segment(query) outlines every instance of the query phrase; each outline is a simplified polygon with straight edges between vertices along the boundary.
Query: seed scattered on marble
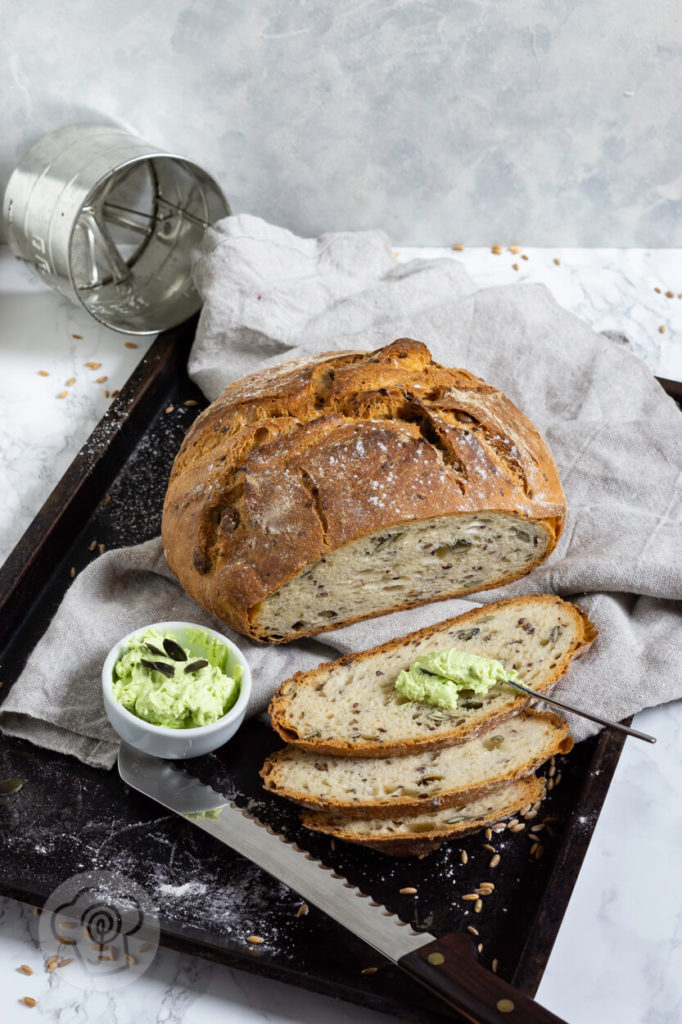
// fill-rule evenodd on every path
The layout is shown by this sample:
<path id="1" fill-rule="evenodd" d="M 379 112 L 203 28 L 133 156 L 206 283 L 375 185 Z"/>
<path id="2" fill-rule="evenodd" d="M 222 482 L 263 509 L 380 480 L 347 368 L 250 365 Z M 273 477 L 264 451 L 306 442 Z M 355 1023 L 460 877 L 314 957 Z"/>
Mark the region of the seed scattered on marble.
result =
<path id="1" fill-rule="evenodd" d="M 664 325 L 660 325 L 658 329 L 659 333 L 663 334 L 664 332 L 665 334 L 666 329 Z"/>
<path id="2" fill-rule="evenodd" d="M 75 578 L 76 574 L 76 572 L 75 567 L 71 567 L 70 572 L 70 578 L 73 579 Z"/>
<path id="3" fill-rule="evenodd" d="M 468 924 L 467 929 L 469 932 L 477 937 L 481 934 L 479 932 L 473 925 L 469 925 Z"/>
<path id="4" fill-rule="evenodd" d="M 29 965 L 23 964 L 17 969 L 22 973 L 26 975 L 33 975 L 33 969 Z"/>
<path id="5" fill-rule="evenodd" d="M 496 255 L 498 255 L 502 254 L 502 247 L 499 245 L 493 245 L 491 248 L 491 252 Z"/>
<path id="6" fill-rule="evenodd" d="M 198 404 L 197 400 L 191 399 L 184 401 L 184 406 L 189 407 L 193 407 L 197 405 L 199 405 Z"/>
<path id="7" fill-rule="evenodd" d="M 462 898 L 463 901 L 478 901 L 479 898 L 478 893 L 474 892 L 475 893 L 468 893 L 463 895 Z"/>
<path id="8" fill-rule="evenodd" d="M 129 349 L 136 349 L 139 347 L 136 343 L 128 341 L 124 343 L 126 348 Z"/>
<path id="9" fill-rule="evenodd" d="M 500 862 L 500 855 L 496 853 L 491 859 L 489 863 L 489 868 L 495 868 Z"/>
<path id="10" fill-rule="evenodd" d="M 661 294 L 661 290 L 659 287 L 655 287 L 654 290 L 656 293 Z"/>
<path id="11" fill-rule="evenodd" d="M 49 372 L 43 370 L 39 370 L 37 374 L 43 377 L 47 377 L 50 375 Z"/>
<path id="12" fill-rule="evenodd" d="M 460 853 L 460 861 L 463 865 L 468 863 L 468 855 L 466 851 L 462 850 Z"/>
<path id="13" fill-rule="evenodd" d="M 514 263 L 513 265 L 512 263 L 512 268 L 514 271 L 518 271 L 520 268 L 518 263 Z"/>
<path id="14" fill-rule="evenodd" d="M 88 368 L 94 370 L 100 369 L 102 365 L 101 362 L 88 361 L 84 365 Z"/>
<path id="15" fill-rule="evenodd" d="M 665 296 L 671 299 L 674 298 L 674 293 L 671 291 L 669 290 L 665 292 Z"/>
<path id="16" fill-rule="evenodd" d="M 113 398 L 117 397 L 120 393 L 120 389 L 116 389 L 111 392 L 111 397 Z"/>
<path id="17" fill-rule="evenodd" d="M 485 831 L 485 836 L 486 840 L 490 841 L 492 838 L 492 830 L 489 826 Z"/>
<path id="18" fill-rule="evenodd" d="M 96 379 L 95 383 L 103 383 L 107 381 L 109 377 L 105 376 L 101 376 L 97 378 Z"/>
<path id="19" fill-rule="evenodd" d="M 489 844 L 483 844 L 482 847 L 485 850 L 489 852 L 494 853 L 496 852 L 495 847 Z"/>
<path id="20" fill-rule="evenodd" d="M 82 337 L 80 334 L 75 334 L 75 333 L 71 335 L 73 339 L 80 340 L 82 340 L 83 335 Z"/>
<path id="21" fill-rule="evenodd" d="M 61 968 L 71 963 L 72 963 L 74 958 L 70 957 L 68 958 L 64 958 L 57 963 L 57 968 Z"/>
<path id="22" fill-rule="evenodd" d="M 110 495 L 106 495 L 103 499 L 101 503 L 101 507 L 105 507 L 109 505 L 111 501 L 112 500 Z"/>
<path id="23" fill-rule="evenodd" d="M 497 958 L 494 958 L 492 962 L 491 968 L 493 973 L 497 973 L 499 962 Z"/>
<path id="24" fill-rule="evenodd" d="M 508 248 L 511 253 L 515 255 L 519 254 L 521 250 L 519 246 L 517 245 L 510 245 Z"/>
<path id="25" fill-rule="evenodd" d="M 103 554 L 106 550 L 106 545 L 103 543 L 99 543 L 98 546 L 98 550 L 99 554 Z"/>
<path id="26" fill-rule="evenodd" d="M 458 244 L 456 244 L 451 247 L 455 251 L 464 251 L 465 246 Z"/>
<path id="27" fill-rule="evenodd" d="M 57 396 L 58 399 L 63 399 L 67 397 L 68 392 L 65 390 L 60 393 Z"/>
<path id="28" fill-rule="evenodd" d="M 378 967 L 368 967 L 361 970 L 361 975 L 372 975 L 378 972 Z"/>
<path id="29" fill-rule="evenodd" d="M 477 899 L 476 903 L 474 904 L 474 908 L 473 908 L 475 913 L 480 913 L 482 909 L 483 904 L 481 899 Z"/>
<path id="30" fill-rule="evenodd" d="M 264 939 L 262 937 L 255 935 L 251 935 L 247 937 L 247 942 L 253 945 L 259 945 L 264 943 Z"/>
<path id="31" fill-rule="evenodd" d="M 509 828 L 509 831 L 513 833 L 517 833 L 525 830 L 525 823 L 519 823 Z"/>
<path id="32" fill-rule="evenodd" d="M 522 254 L 521 257 L 522 260 L 528 261 L 529 259 L 528 255 L 524 254 Z"/>
<path id="33" fill-rule="evenodd" d="M 553 262 L 554 262 L 555 265 L 560 265 L 561 262 L 559 258 L 554 258 Z"/>
<path id="34" fill-rule="evenodd" d="M 28 1007 L 35 1007 L 37 1004 L 37 1000 L 32 997 L 25 996 L 21 999 L 22 1003 Z"/>
<path id="35" fill-rule="evenodd" d="M 97 547 L 97 543 L 96 539 L 90 543 L 89 548 L 90 551 L 94 551 Z"/>
<path id="36" fill-rule="evenodd" d="M 409 886 L 408 887 L 404 887 L 399 890 L 399 893 L 405 895 L 413 895 L 417 893 L 417 888 Z"/>
<path id="37" fill-rule="evenodd" d="M 307 903 L 302 903 L 297 910 L 296 915 L 298 917 L 306 916 L 309 912 L 309 908 Z"/>
<path id="38" fill-rule="evenodd" d="M 66 387 L 70 387 L 74 385 L 76 382 L 76 378 L 74 377 L 70 377 L 66 382 Z"/>
<path id="39" fill-rule="evenodd" d="M 168 414 L 172 413 L 174 411 L 174 407 L 172 404 L 165 408 L 165 413 Z"/>

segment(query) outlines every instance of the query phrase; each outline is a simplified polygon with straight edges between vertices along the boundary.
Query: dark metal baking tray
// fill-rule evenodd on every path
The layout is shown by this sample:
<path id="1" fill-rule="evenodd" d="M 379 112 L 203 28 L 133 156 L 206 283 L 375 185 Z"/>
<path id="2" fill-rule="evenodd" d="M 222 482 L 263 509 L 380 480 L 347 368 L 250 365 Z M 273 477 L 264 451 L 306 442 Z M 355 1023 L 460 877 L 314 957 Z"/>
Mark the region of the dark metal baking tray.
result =
<path id="1" fill-rule="evenodd" d="M 146 888 L 159 909 L 163 944 L 419 1022 L 451 1021 L 441 1006 L 360 941 L 315 909 L 299 917 L 300 897 L 204 833 L 124 787 L 116 771 L 101 771 L 19 740 L 3 737 L 0 749 L 0 778 L 19 777 L 25 784 L 17 794 L 0 798 L 0 893 L 38 905 L 65 879 L 88 868 L 118 871 Z M 191 771 L 223 791 L 240 795 L 263 817 L 405 919 L 438 935 L 473 923 L 480 933 L 482 963 L 499 960 L 499 974 L 532 995 L 537 989 L 622 749 L 622 738 L 611 733 L 580 743 L 569 757 L 557 759 L 562 782 L 550 792 L 535 822 L 551 820 L 541 836 L 545 853 L 531 857 L 528 831 L 493 836 L 502 861 L 492 870 L 482 834 L 449 844 L 424 859 L 398 860 L 302 831 L 295 808 L 262 791 L 257 772 L 265 756 L 281 743 L 264 723 L 252 719 L 224 749 L 188 764 Z M 93 538 L 110 548 L 143 541 L 158 534 L 163 497 L 170 465 L 187 428 L 206 401 L 186 376 L 186 361 L 197 321 L 193 320 L 157 339 L 0 571 L 0 675 L 7 693 L 71 583 L 71 567 L 80 572 L 99 552 L 89 550 Z M 460 897 L 485 879 L 497 886 L 478 915 Z M 245 938 L 254 932 L 265 939 L 260 947 L 247 944 Z M 416 887 L 417 895 L 400 895 L 400 888 Z M 462 848 L 469 854 L 466 866 L 459 861 Z"/>

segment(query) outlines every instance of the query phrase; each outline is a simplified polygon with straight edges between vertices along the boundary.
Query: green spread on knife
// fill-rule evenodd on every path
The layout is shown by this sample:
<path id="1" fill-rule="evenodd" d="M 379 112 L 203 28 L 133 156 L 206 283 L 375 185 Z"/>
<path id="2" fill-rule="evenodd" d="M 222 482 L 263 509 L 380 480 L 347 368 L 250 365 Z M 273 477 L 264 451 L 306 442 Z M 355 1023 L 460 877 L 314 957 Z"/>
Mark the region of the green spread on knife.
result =
<path id="1" fill-rule="evenodd" d="M 395 690 L 408 700 L 424 702 L 443 708 L 453 709 L 457 707 L 461 691 L 472 691 L 476 694 L 485 694 L 494 685 L 507 679 L 517 679 L 517 671 L 506 669 L 500 661 L 467 653 L 455 648 L 427 653 L 417 657 L 407 670 L 402 670 L 396 679 Z"/>
<path id="2" fill-rule="evenodd" d="M 217 819 L 222 811 L 222 806 L 217 808 L 200 812 L 191 812 L 184 815 L 190 820 L 203 819 Z"/>
<path id="3" fill-rule="evenodd" d="M 211 635 L 198 630 L 189 638 L 190 647 L 184 647 L 170 634 L 148 630 L 130 641 L 128 648 L 115 664 L 113 674 L 113 692 L 116 699 L 134 715 L 152 724 L 178 729 L 198 727 L 218 721 L 235 703 L 239 695 L 242 669 L 237 663 L 228 667 L 229 650 Z"/>

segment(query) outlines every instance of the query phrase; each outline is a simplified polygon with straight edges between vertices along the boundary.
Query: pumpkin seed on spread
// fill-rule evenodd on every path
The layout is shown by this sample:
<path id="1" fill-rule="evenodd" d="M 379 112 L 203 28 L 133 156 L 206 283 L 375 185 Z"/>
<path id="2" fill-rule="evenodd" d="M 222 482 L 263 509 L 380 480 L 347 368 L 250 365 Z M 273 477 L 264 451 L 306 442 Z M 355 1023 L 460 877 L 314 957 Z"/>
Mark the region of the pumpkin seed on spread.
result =
<path id="1" fill-rule="evenodd" d="M 174 667 L 163 662 L 152 662 L 145 659 L 141 659 L 140 664 L 146 668 L 155 671 L 157 671 L 169 678 L 173 677 L 175 673 Z"/>
<path id="2" fill-rule="evenodd" d="M 184 671 L 185 673 L 197 671 L 205 667 L 210 663 L 205 659 L 198 659 L 184 667 Z"/>
<path id="3" fill-rule="evenodd" d="M 163 647 L 168 657 L 175 661 L 183 662 L 188 660 L 187 655 L 181 646 L 173 639 L 167 636 L 163 641 Z"/>

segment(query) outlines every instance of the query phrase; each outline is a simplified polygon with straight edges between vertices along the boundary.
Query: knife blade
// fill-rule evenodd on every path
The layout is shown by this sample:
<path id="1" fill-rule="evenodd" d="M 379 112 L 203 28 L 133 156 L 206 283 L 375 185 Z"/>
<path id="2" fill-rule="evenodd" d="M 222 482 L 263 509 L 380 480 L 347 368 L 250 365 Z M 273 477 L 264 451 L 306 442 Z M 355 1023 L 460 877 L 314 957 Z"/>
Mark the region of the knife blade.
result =
<path id="1" fill-rule="evenodd" d="M 170 810 L 181 815 L 285 884 L 397 965 L 473 1024 L 566 1024 L 562 1020 L 479 964 L 474 943 L 468 934 L 454 933 L 438 938 L 427 932 L 419 932 L 310 854 L 205 784 L 161 760 L 142 753 L 122 742 L 118 759 L 119 774 L 125 783 Z M 217 817 L 194 816 L 217 811 Z"/>

